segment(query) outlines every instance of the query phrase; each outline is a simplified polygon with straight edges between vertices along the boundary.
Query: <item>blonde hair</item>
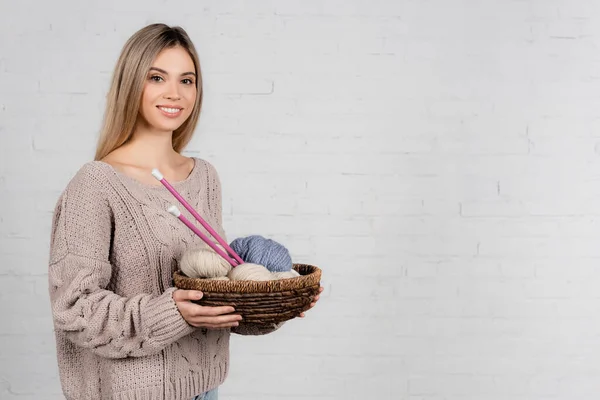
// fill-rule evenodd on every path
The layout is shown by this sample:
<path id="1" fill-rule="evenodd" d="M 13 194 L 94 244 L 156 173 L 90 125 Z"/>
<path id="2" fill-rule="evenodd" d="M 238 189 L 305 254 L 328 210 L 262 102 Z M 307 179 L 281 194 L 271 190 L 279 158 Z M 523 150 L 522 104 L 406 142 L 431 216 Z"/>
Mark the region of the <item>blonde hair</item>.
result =
<path id="1" fill-rule="evenodd" d="M 197 76 L 196 83 L 197 94 L 193 110 L 189 118 L 177 129 L 173 132 L 172 143 L 174 150 L 180 153 L 190 141 L 199 118 L 202 102 L 202 80 L 198 55 L 192 42 L 184 29 L 180 27 L 170 27 L 164 24 L 151 24 L 141 29 L 131 36 L 124 46 L 114 70 L 110 89 L 107 96 L 107 101 L 103 124 L 96 149 L 95 160 L 100 160 L 114 150 L 126 143 L 132 136 L 138 116 L 143 89 L 146 76 L 154 60 L 163 49 L 180 46 L 188 52 L 194 64 Z"/>

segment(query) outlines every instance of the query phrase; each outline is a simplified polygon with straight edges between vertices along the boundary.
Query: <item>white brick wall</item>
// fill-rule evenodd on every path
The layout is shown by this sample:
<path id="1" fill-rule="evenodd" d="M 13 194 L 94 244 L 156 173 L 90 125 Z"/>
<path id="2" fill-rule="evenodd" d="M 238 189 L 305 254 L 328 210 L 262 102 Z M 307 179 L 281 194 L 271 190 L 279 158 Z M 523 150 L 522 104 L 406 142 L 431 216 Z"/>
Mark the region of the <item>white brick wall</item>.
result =
<path id="1" fill-rule="evenodd" d="M 454 2 L 441 0 L 301 1 L 144 1 L 96 2 L 19 0 L 0 2 L 0 399 L 51 400 L 60 398 L 47 290 L 47 253 L 52 208 L 61 190 L 78 168 L 92 156 L 111 70 L 125 39 L 144 24 L 157 21 L 185 26 L 197 45 L 205 73 L 206 102 L 198 133 L 186 154 L 206 157 L 218 167 L 223 182 L 225 222 L 229 238 L 258 232 L 287 244 L 296 259 L 322 266 L 326 290 L 321 301 L 305 320 L 291 321 L 282 330 L 265 337 L 233 337 L 231 375 L 221 390 L 221 398 L 236 400 L 318 399 L 465 400 L 586 400 L 600 397 L 599 214 L 600 122 L 600 3 L 593 0 L 495 0 Z"/>

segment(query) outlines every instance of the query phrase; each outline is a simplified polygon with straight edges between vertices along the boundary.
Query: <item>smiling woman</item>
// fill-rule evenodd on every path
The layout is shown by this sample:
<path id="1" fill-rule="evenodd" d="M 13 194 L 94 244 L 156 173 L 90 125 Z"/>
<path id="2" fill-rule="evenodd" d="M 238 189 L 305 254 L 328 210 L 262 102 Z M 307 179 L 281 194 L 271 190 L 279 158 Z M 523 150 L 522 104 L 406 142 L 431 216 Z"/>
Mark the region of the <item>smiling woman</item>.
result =
<path id="1" fill-rule="evenodd" d="M 191 139 L 199 117 L 202 100 L 202 83 L 199 60 L 191 40 L 183 29 L 155 23 L 138 31 L 125 44 L 114 72 L 95 158 L 80 169 L 58 199 L 53 218 L 49 272 L 50 296 L 54 321 L 59 369 L 63 390 L 67 399 L 166 400 L 217 399 L 217 390 L 228 374 L 230 332 L 241 334 L 267 334 L 278 326 L 255 332 L 240 325 L 241 316 L 230 306 L 202 306 L 196 303 L 205 293 L 195 290 L 183 290 L 173 287 L 173 276 L 177 262 L 186 251 L 206 245 L 166 211 L 173 198 L 151 174 L 156 167 L 201 214 L 219 237 L 224 238 L 220 180 L 215 168 L 205 160 L 185 157 L 180 153 Z"/>
<path id="2" fill-rule="evenodd" d="M 125 44 L 115 69 L 95 158 L 80 169 L 59 198 L 54 212 L 49 269 L 50 296 L 54 321 L 61 385 L 67 399 L 183 399 L 216 399 L 218 386 L 225 380 L 228 368 L 230 328 L 238 326 L 239 317 L 232 307 L 203 307 L 191 302 L 202 297 L 202 292 L 172 288 L 173 261 L 190 246 L 198 246 L 199 239 L 191 238 L 185 228 L 164 217 L 170 194 L 160 191 L 150 172 L 156 166 L 202 211 L 215 229 L 222 237 L 220 180 L 214 167 L 205 160 L 184 157 L 180 153 L 191 138 L 199 117 L 202 100 L 202 85 L 199 61 L 191 40 L 183 29 L 154 23 L 138 31 Z"/>

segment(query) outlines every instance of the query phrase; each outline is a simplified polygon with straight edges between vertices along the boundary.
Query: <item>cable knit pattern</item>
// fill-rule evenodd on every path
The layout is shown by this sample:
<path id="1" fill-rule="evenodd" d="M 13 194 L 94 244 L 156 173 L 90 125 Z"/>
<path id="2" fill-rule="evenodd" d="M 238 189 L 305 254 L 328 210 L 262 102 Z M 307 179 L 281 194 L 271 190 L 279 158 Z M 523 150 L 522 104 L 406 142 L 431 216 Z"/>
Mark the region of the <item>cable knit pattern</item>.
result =
<path id="1" fill-rule="evenodd" d="M 203 242 L 178 220 L 166 211 L 170 204 L 180 204 L 163 186 L 142 183 L 117 171 L 104 162 L 94 161 L 85 164 L 71 181 L 58 200 L 53 220 L 49 272 L 49 288 L 56 335 L 58 361 L 62 386 L 66 399 L 165 400 L 189 399 L 222 384 L 228 372 L 230 330 L 194 329 L 182 318 L 172 298 L 172 275 L 182 252 L 191 246 L 204 246 Z M 193 170 L 185 180 L 171 183 L 223 238 L 220 181 L 215 169 L 208 162 L 196 158 Z M 196 220 L 181 206 L 181 212 L 192 221 Z"/>

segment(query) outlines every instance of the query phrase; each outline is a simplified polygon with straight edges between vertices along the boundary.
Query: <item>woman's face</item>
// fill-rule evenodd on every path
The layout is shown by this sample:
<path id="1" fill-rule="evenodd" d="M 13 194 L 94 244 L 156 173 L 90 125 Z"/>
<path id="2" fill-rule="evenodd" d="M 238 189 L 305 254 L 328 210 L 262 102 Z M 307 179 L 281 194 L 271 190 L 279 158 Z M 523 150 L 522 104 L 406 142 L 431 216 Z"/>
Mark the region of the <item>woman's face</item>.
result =
<path id="1" fill-rule="evenodd" d="M 172 132 L 182 125 L 191 114 L 197 94 L 196 85 L 197 76 L 192 59 L 186 50 L 178 46 L 171 48 L 165 49 L 159 53 L 147 74 L 142 95 L 140 114 L 142 121 L 146 123 L 150 129 L 159 131 Z"/>

